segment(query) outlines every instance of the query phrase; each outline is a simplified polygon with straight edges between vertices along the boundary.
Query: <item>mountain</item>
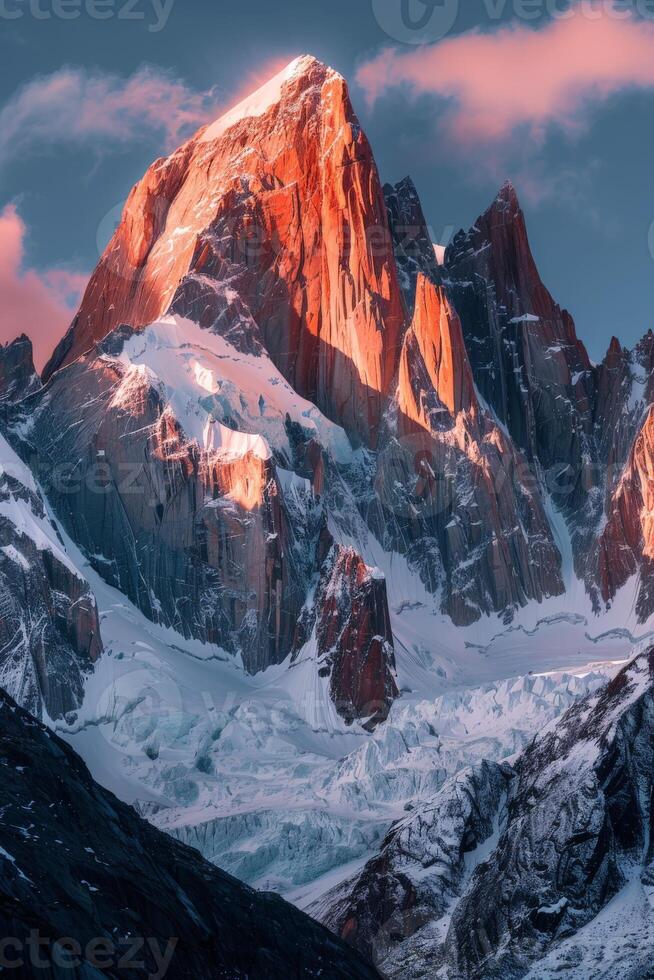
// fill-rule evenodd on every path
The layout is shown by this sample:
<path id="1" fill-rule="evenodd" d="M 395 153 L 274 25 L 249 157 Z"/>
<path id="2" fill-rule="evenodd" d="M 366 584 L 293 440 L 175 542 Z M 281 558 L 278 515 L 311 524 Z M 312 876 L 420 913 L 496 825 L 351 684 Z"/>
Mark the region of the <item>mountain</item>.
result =
<path id="1" fill-rule="evenodd" d="M 89 284 L 76 319 L 45 371 L 45 378 L 90 349 L 123 322 L 139 329 L 173 308 L 181 316 L 201 310 L 205 326 L 220 320 L 220 333 L 234 329 L 233 318 L 253 317 L 273 362 L 297 392 L 368 442 L 373 437 L 382 411 L 382 401 L 394 372 L 403 314 L 382 189 L 369 145 L 352 110 L 344 78 L 311 57 L 298 58 L 256 93 L 213 124 L 205 128 L 166 160 L 157 161 L 132 191 L 119 226 Z M 237 311 L 231 303 L 231 291 L 239 295 Z"/>
<path id="2" fill-rule="evenodd" d="M 154 620 L 241 657 L 250 672 L 280 663 L 298 648 L 294 626 L 324 573 L 323 527 L 341 548 L 355 547 L 363 564 L 377 565 L 365 548 L 370 531 L 388 551 L 404 555 L 415 574 L 457 624 L 471 624 L 492 613 L 510 621 L 519 607 L 564 593 L 558 550 L 528 464 L 492 410 L 480 404 L 459 318 L 436 264 L 417 193 L 409 181 L 383 190 L 369 145 L 354 114 L 343 77 L 310 57 L 299 58 L 253 96 L 152 167 L 130 194 L 120 225 L 94 273 L 72 325 L 44 372 L 45 386 L 29 399 L 30 429 L 22 450 L 36 459 L 43 486 L 62 459 L 77 467 L 73 486 L 47 488 L 55 513 L 98 570 Z M 392 637 L 388 634 L 373 700 L 393 698 Z M 430 335 L 436 321 L 441 335 L 433 342 Z"/>
<path id="3" fill-rule="evenodd" d="M 654 734 L 654 655 L 651 650 L 635 659 L 600 691 L 573 705 L 556 723 L 549 726 L 511 764 L 483 762 L 454 776 L 429 803 L 423 803 L 391 828 L 379 852 L 354 879 L 340 884 L 310 909 L 355 947 L 374 957 L 385 976 L 418 978 L 440 975 L 469 978 L 574 977 L 651 977 L 654 936 L 651 926 L 652 849 L 650 839 Z M 611 941 L 600 945 L 599 937 L 611 921 Z"/>
<path id="4" fill-rule="evenodd" d="M 412 179 L 383 185 L 341 75 L 306 55 L 151 168 L 135 186 L 68 331 L 39 379 L 26 336 L 0 350 L 0 686 L 74 745 L 99 780 L 159 828 L 254 886 L 278 891 L 309 910 L 394 977 L 548 977 L 560 969 L 594 977 L 600 932 L 616 910 L 624 927 L 606 953 L 606 974 L 622 956 L 625 977 L 643 976 L 632 916 L 648 956 L 650 681 L 648 651 L 654 636 L 653 445 L 654 333 L 628 351 L 614 338 L 601 364 L 591 363 L 570 314 L 558 305 L 539 277 L 516 191 L 508 182 L 470 229 L 437 252 Z M 254 918 L 228 927 L 254 948 L 262 925 L 256 895 L 238 892 Z M 7 850 L 27 879 L 34 867 L 13 840 Z M 280 949 L 281 962 L 303 963 L 303 942 Z M 182 935 L 196 935 L 181 909 L 167 906 Z M 158 836 L 153 846 L 166 869 L 176 853 Z M 83 887 L 97 862 L 77 851 Z M 125 839 L 146 833 L 131 815 Z M 159 886 L 150 867 L 142 878 L 155 894 Z"/>
<path id="5" fill-rule="evenodd" d="M 0 750 L 3 778 L 3 822 L 0 831 L 0 923 L 7 959 L 27 970 L 21 975 L 63 977 L 76 966 L 80 976 L 211 978 L 349 978 L 361 980 L 378 976 L 375 970 L 318 924 L 274 895 L 256 892 L 201 859 L 200 854 L 152 828 L 129 807 L 94 782 L 82 760 L 65 744 L 0 690 Z"/>

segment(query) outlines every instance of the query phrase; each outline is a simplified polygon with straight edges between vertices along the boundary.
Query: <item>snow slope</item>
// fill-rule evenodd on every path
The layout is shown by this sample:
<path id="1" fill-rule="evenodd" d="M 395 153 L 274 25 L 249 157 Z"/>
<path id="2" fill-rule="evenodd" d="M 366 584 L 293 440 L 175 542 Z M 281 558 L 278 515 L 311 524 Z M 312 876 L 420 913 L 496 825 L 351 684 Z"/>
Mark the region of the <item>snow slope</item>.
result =
<path id="1" fill-rule="evenodd" d="M 99 603 L 105 653 L 87 682 L 84 704 L 71 724 L 58 724 L 58 730 L 88 763 L 94 776 L 121 798 L 133 803 L 155 824 L 196 847 L 227 870 L 258 886 L 272 888 L 306 905 L 376 850 L 392 822 L 418 801 L 430 799 L 451 773 L 481 758 L 502 759 L 514 754 L 541 728 L 587 691 L 596 689 L 617 668 L 612 662 L 583 665 L 581 651 L 572 670 L 547 672 L 546 641 L 536 659 L 524 644 L 519 664 L 531 663 L 543 673 L 461 687 L 434 673 L 442 693 L 433 696 L 407 691 L 393 707 L 388 721 L 371 736 L 356 724 L 348 728 L 333 711 L 327 690 L 308 681 L 317 674 L 310 663 L 285 664 L 251 677 L 222 650 L 183 638 L 150 622 L 94 572 L 69 540 L 67 550 L 90 580 Z M 620 647 L 613 639 L 589 647 L 599 661 L 605 651 L 610 662 Z M 439 619 L 431 616 L 431 644 L 439 645 Z M 427 634 L 422 635 L 426 658 L 431 656 Z M 629 652 L 623 640 L 621 660 Z M 458 652 L 466 654 L 462 640 Z"/>
<path id="2" fill-rule="evenodd" d="M 270 456 L 271 449 L 289 460 L 291 454 L 286 418 L 302 427 L 306 438 L 314 437 L 340 461 L 347 461 L 351 454 L 350 443 L 343 429 L 328 420 L 315 406 L 298 395 L 264 353 L 259 355 L 242 353 L 220 335 L 204 329 L 188 319 L 177 316 L 166 316 L 137 333 L 124 346 L 119 359 L 131 370 L 147 370 L 162 388 L 176 417 L 189 437 L 205 449 L 222 449 L 229 454 L 241 455 L 251 450 L 264 459 Z"/>

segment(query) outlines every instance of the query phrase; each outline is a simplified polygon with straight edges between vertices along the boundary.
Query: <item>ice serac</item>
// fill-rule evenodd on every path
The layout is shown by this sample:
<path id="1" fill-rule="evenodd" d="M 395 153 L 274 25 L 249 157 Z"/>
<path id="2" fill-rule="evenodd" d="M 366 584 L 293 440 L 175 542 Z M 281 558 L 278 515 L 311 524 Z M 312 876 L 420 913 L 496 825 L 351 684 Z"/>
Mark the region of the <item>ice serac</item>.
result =
<path id="1" fill-rule="evenodd" d="M 420 975 L 412 972 L 414 953 L 406 942 L 431 923 L 442 920 L 461 893 L 470 874 L 471 857 L 477 849 L 493 837 L 501 804 L 505 801 L 512 773 L 509 766 L 483 761 L 473 768 L 463 770 L 447 781 L 431 802 L 418 804 L 408 815 L 394 824 L 386 836 L 379 851 L 356 876 L 337 886 L 316 902 L 309 911 L 345 940 L 387 972 L 396 949 L 404 965 L 403 976 Z"/>
<path id="2" fill-rule="evenodd" d="M 385 579 L 379 570 L 368 567 L 354 548 L 333 544 L 324 561 L 315 593 L 299 624 L 296 645 L 299 649 L 308 641 L 315 640 L 320 676 L 329 678 L 330 694 L 338 712 L 348 723 L 361 718 L 371 730 L 387 717 L 392 702 L 399 694 L 394 675 L 395 661 Z"/>
<path id="3" fill-rule="evenodd" d="M 213 281 L 228 285 L 239 296 L 239 315 L 252 318 L 272 359 L 294 388 L 359 439 L 373 443 L 395 368 L 404 314 L 383 193 L 371 149 L 353 111 L 343 77 L 309 56 L 297 59 L 257 93 L 197 135 L 165 160 L 158 160 L 131 192 L 120 224 L 94 272 L 74 322 L 46 368 L 45 378 L 98 343 L 121 323 L 139 328 L 165 314 L 174 300 L 180 316 L 197 308 L 199 289 L 210 305 Z"/>
<path id="4" fill-rule="evenodd" d="M 40 967 L 22 975 L 130 976 L 136 980 L 165 974 L 183 980 L 201 977 L 211 980 L 299 980 L 316 976 L 330 980 L 375 980 L 379 975 L 371 965 L 317 923 L 275 894 L 258 892 L 203 860 L 196 850 L 183 845 L 142 820 L 134 810 L 95 782 L 76 752 L 0 692 L 0 751 L 3 767 L 3 820 L 0 829 L 0 932 L 15 939 L 16 949 L 38 951 L 33 944 L 37 937 Z M 72 969 L 75 944 L 88 956 L 79 969 Z M 144 939 L 134 941 L 135 926 Z M 101 973 L 90 961 L 104 965 Z"/>
<path id="5" fill-rule="evenodd" d="M 596 478 L 593 436 L 594 373 L 584 345 L 578 340 L 571 315 L 556 304 L 542 282 L 530 248 L 524 218 L 513 186 L 507 182 L 490 208 L 478 219 L 470 232 L 458 232 L 446 253 L 444 274 L 455 308 L 459 313 L 477 387 L 531 463 L 537 460 L 554 501 L 568 512 L 582 505 Z"/>
<path id="6" fill-rule="evenodd" d="M 4 438 L 0 435 L 0 685 L 22 705 L 39 717 L 43 715 L 56 719 L 79 708 L 83 695 L 83 677 L 103 651 L 96 603 L 87 583 L 71 562 L 46 511 L 42 497 L 29 471 Z"/>
<path id="7" fill-rule="evenodd" d="M 458 624 L 469 624 L 484 614 L 499 612 L 510 618 L 517 607 L 532 599 L 562 593 L 561 561 L 526 460 L 487 410 L 481 409 L 458 317 L 445 291 L 421 273 L 417 277 L 413 320 L 403 340 L 395 395 L 388 412 L 380 443 L 375 484 L 376 500 L 368 518 L 386 546 L 405 553 L 431 592 L 441 592 L 443 607 Z"/>

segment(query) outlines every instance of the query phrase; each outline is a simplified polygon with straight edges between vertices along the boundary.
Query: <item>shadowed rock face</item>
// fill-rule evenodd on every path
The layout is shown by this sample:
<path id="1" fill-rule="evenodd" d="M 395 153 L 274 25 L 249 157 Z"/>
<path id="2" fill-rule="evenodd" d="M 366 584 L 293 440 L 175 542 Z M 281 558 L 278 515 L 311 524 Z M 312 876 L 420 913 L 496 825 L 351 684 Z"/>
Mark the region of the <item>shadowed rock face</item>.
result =
<path id="1" fill-rule="evenodd" d="M 459 232 L 447 250 L 445 275 L 455 308 L 459 314 L 476 384 L 484 397 L 530 461 L 537 460 L 549 478 L 550 490 L 558 506 L 568 509 L 581 506 L 595 476 L 587 463 L 594 459 L 592 448 L 594 392 L 594 373 L 583 344 L 577 338 L 572 317 L 555 303 L 539 277 L 529 245 L 524 219 L 513 187 L 507 182 L 492 205 L 467 233 Z"/>
<path id="2" fill-rule="evenodd" d="M 7 955 L 24 953 L 25 976 L 37 975 L 29 965 L 28 935 L 35 930 L 44 943 L 36 952 L 49 965 L 39 974 L 60 980 L 74 972 L 58 963 L 53 944 L 68 937 L 76 941 L 87 961 L 75 975 L 128 977 L 213 978 L 224 980 L 311 978 L 371 980 L 379 975 L 366 961 L 297 909 L 272 894 L 258 893 L 203 860 L 197 851 L 180 844 L 139 818 L 134 810 L 95 783 L 78 755 L 0 691 L 0 762 L 4 818 L 0 830 L 0 933 L 21 943 Z M 87 945 L 99 936 L 107 940 L 100 948 Z M 29 812 L 29 834 L 21 833 Z M 133 954 L 119 966 L 120 958 Z"/>
<path id="3" fill-rule="evenodd" d="M 404 339 L 395 394 L 380 443 L 375 489 L 380 510 L 369 518 L 387 546 L 404 552 L 419 569 L 424 583 L 431 591 L 444 590 L 443 606 L 457 624 L 467 624 L 492 611 L 505 613 L 510 619 L 514 609 L 531 599 L 561 594 L 560 561 L 529 465 L 488 411 L 480 408 L 459 320 L 444 290 L 420 274 L 417 279 L 414 316 Z"/>
<path id="4" fill-rule="evenodd" d="M 457 961 L 464 977 L 523 976 L 529 964 L 561 940 L 586 925 L 626 883 L 638 866 L 644 879 L 651 861 L 652 777 L 654 770 L 654 711 L 652 653 L 641 655 L 598 694 L 572 707 L 555 729 L 544 734 L 519 758 L 509 803 L 507 824 L 489 860 L 479 868 L 466 895 L 454 913 L 447 939 L 448 955 Z M 634 964 L 642 958 L 635 953 Z"/>
<path id="5" fill-rule="evenodd" d="M 311 912 L 351 945 L 381 966 L 396 945 L 417 933 L 431 921 L 441 919 L 460 894 L 466 873 L 466 858 L 493 836 L 497 814 L 506 795 L 511 776 L 510 767 L 484 761 L 473 769 L 465 770 L 447 782 L 431 802 L 420 804 L 407 816 L 393 825 L 376 856 L 370 860 L 356 877 L 334 888 L 311 907 Z"/>
<path id="6" fill-rule="evenodd" d="M 205 128 L 170 157 L 156 162 L 130 194 L 120 225 L 92 277 L 73 325 L 45 369 L 44 378 L 92 347 L 123 322 L 139 328 L 163 315 L 174 301 L 181 313 L 178 289 L 187 275 L 201 275 L 227 282 L 239 295 L 242 307 L 257 324 L 272 359 L 295 389 L 365 442 L 373 441 L 395 367 L 404 317 L 384 199 L 371 149 L 353 112 L 343 77 L 307 56 L 291 65 L 266 111 Z M 196 303 L 187 291 L 186 304 Z"/>
<path id="7" fill-rule="evenodd" d="M 33 350 L 31 341 L 26 335 L 22 335 L 12 342 L 0 347 L 0 403 L 16 403 L 40 388 L 41 382 L 33 362 Z"/>
<path id="8" fill-rule="evenodd" d="M 83 674 L 101 654 L 102 648 L 96 603 L 87 583 L 71 564 L 45 511 L 43 501 L 29 473 L 5 441 L 0 436 L 0 685 L 38 716 L 45 713 L 55 720 L 79 707 L 83 696 Z"/>
<path id="9" fill-rule="evenodd" d="M 406 177 L 395 185 L 386 184 L 383 189 L 387 207 L 389 224 L 393 241 L 394 253 L 400 281 L 407 309 L 412 313 L 414 308 L 417 278 L 421 274 L 437 285 L 441 280 L 440 271 L 435 256 L 434 245 L 431 239 L 422 207 L 417 191 L 410 177 Z"/>
<path id="10" fill-rule="evenodd" d="M 34 406 L 34 424 L 31 436 L 36 462 L 51 501 L 70 534 L 88 553 L 94 566 L 109 582 L 122 590 L 149 618 L 243 657 L 246 668 L 253 673 L 284 659 L 290 651 L 297 618 L 305 600 L 306 584 L 312 573 L 319 517 L 311 508 L 291 527 L 274 461 L 247 447 L 234 453 L 206 450 L 185 435 L 158 382 L 149 372 L 104 354 L 85 358 L 55 375 L 40 403 Z M 86 406 L 82 425 L 77 424 L 79 404 Z M 77 462 L 61 470 L 59 460 Z"/>

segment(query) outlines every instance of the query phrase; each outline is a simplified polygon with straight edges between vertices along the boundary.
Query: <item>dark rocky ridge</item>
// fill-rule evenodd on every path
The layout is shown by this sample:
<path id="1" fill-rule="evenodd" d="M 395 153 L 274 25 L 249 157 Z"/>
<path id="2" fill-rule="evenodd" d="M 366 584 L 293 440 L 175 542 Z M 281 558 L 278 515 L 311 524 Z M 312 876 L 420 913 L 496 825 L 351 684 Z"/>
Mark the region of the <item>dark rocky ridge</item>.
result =
<path id="1" fill-rule="evenodd" d="M 375 970 L 318 924 L 275 895 L 256 892 L 204 861 L 198 853 L 153 828 L 128 807 L 93 781 L 83 762 L 69 747 L 0 691 L 0 769 L 2 776 L 2 821 L 0 825 L 0 936 L 15 938 L 17 944 L 3 950 L 10 960 L 22 955 L 25 964 L 19 976 L 38 976 L 58 980 L 69 977 L 141 978 L 166 975 L 172 980 L 210 978 L 225 980 L 279 980 L 319 977 L 325 980 L 374 980 Z M 89 958 L 73 972 L 61 947 L 53 944 L 69 937 Z M 45 942 L 36 951 L 44 965 L 41 971 L 30 965 L 28 941 L 31 931 Z"/>
<path id="2" fill-rule="evenodd" d="M 374 957 L 386 976 L 428 978 L 442 970 L 454 980 L 519 980 L 533 968 L 538 977 L 538 963 L 591 922 L 628 883 L 639 880 L 646 892 L 651 887 L 654 852 L 651 836 L 654 777 L 654 650 L 639 656 L 598 692 L 573 705 L 556 724 L 552 724 L 510 765 L 484 762 L 450 779 L 430 803 L 423 803 L 392 828 L 378 853 L 356 877 L 336 887 L 312 907 L 312 912 L 358 949 Z M 626 943 L 619 976 L 634 978 L 652 977 L 654 934 Z M 607 976 L 596 963 L 597 973 L 575 972 L 572 959 L 569 976 Z"/>

